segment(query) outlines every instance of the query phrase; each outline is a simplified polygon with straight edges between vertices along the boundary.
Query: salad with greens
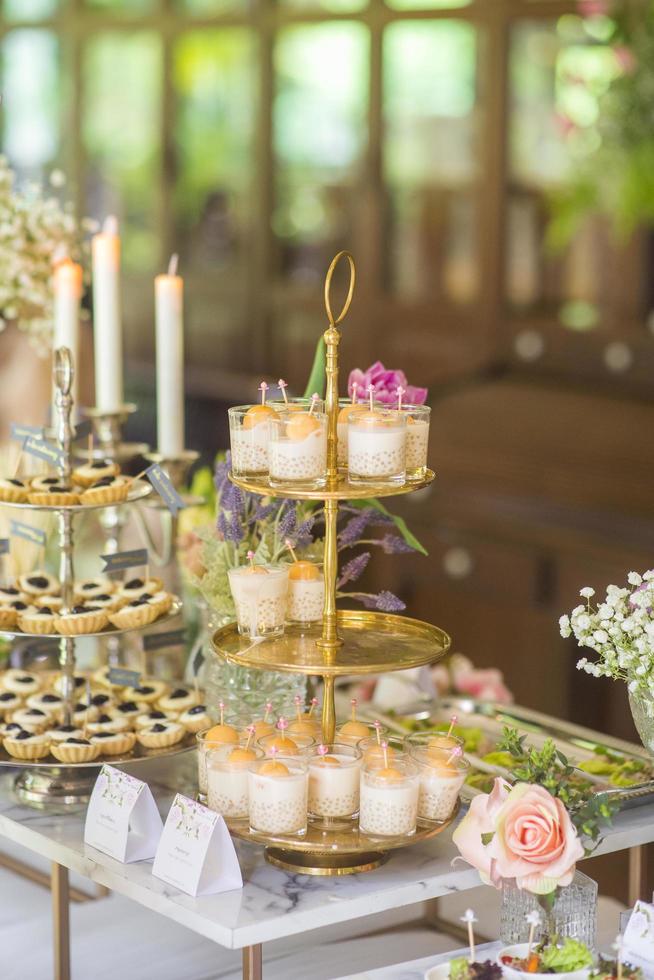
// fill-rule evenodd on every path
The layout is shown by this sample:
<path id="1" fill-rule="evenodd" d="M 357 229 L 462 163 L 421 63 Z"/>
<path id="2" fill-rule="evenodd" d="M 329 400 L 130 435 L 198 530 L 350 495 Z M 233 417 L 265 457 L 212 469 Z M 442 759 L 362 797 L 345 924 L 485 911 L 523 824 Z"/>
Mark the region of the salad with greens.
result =
<path id="1" fill-rule="evenodd" d="M 555 974 L 569 973 L 591 968 L 593 964 L 593 956 L 590 950 L 583 942 L 570 938 L 565 938 L 561 944 L 553 943 L 542 943 L 537 946 L 525 957 L 516 957 L 508 955 L 500 955 L 500 962 L 504 965 L 525 973 L 540 974 L 544 973 Z"/>

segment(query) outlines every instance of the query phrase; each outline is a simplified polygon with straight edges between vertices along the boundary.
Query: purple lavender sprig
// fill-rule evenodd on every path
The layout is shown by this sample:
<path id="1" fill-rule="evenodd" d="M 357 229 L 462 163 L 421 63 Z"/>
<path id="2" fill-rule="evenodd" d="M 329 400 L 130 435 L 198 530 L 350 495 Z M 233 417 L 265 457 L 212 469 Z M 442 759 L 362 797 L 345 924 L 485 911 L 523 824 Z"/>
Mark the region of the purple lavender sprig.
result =
<path id="1" fill-rule="evenodd" d="M 371 556 L 370 552 L 363 552 L 351 560 L 341 569 L 341 573 L 337 583 L 337 588 L 340 589 L 347 583 L 355 581 L 362 575 L 370 560 Z"/>
<path id="2" fill-rule="evenodd" d="M 383 590 L 378 594 L 358 592 L 348 593 L 344 594 L 348 598 L 357 598 L 367 608 L 390 613 L 400 612 L 406 609 L 406 604 L 394 594 L 387 590 Z"/>

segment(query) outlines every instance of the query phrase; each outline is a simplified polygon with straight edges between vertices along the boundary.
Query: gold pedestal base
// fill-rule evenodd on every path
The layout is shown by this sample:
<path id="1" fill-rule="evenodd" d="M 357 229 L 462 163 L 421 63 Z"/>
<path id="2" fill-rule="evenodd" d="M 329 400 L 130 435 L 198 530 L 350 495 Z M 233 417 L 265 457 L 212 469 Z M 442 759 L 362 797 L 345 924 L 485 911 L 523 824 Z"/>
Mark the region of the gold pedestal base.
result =
<path id="1" fill-rule="evenodd" d="M 295 873 L 317 876 L 341 876 L 371 871 L 385 863 L 390 857 L 389 853 L 371 851 L 356 854 L 350 853 L 337 854 L 331 853 L 307 852 L 294 851 L 276 847 L 267 847 L 265 851 L 265 858 L 267 862 L 281 869 Z"/>

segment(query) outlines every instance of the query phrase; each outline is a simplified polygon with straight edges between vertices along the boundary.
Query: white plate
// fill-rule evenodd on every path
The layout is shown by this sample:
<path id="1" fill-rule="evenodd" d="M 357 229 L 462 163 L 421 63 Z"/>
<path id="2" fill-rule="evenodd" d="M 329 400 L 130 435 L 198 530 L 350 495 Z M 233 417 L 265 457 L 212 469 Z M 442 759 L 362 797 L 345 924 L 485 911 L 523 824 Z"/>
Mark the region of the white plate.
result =
<path id="1" fill-rule="evenodd" d="M 497 955 L 496 962 L 501 966 L 504 976 L 510 980 L 546 980 L 588 980 L 592 968 L 560 973 L 528 973 L 510 967 L 502 963 L 502 956 L 508 956 L 522 958 L 526 956 L 528 949 L 528 943 L 504 947 Z"/>
<path id="2" fill-rule="evenodd" d="M 449 974 L 450 961 L 430 968 L 424 975 L 424 980 L 448 980 Z"/>

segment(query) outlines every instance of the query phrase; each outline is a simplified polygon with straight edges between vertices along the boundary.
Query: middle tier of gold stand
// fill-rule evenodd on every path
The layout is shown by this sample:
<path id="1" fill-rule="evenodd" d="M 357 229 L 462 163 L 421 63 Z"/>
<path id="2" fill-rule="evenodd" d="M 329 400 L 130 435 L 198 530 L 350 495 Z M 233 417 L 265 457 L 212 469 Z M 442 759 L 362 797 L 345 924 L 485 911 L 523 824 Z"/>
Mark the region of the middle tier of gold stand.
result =
<path id="1" fill-rule="evenodd" d="M 341 644 L 332 654 L 317 644 L 322 634 L 321 622 L 310 628 L 286 627 L 284 634 L 276 638 L 253 640 L 239 634 L 234 624 L 221 628 L 213 635 L 212 645 L 217 655 L 227 661 L 248 668 L 332 677 L 351 674 L 373 674 L 414 668 L 439 661 L 449 651 L 451 638 L 438 627 L 407 617 L 362 610 L 337 612 L 337 630 Z"/>

